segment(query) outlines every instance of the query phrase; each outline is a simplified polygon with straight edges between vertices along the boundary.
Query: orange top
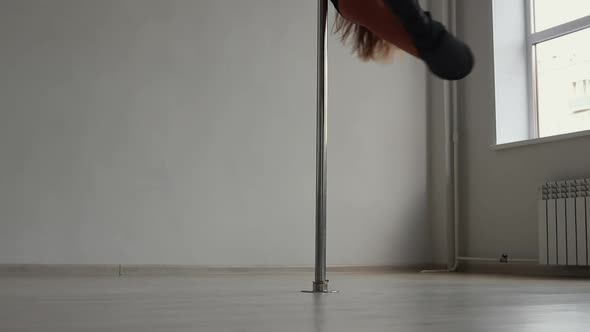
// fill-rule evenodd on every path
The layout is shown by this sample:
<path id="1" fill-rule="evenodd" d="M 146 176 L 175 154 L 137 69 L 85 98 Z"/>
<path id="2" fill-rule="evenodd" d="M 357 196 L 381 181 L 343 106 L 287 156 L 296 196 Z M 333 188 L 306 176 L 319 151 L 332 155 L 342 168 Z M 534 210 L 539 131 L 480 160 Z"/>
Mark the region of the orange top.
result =
<path id="1" fill-rule="evenodd" d="M 413 41 L 403 26 L 399 18 L 386 7 L 382 0 L 338 0 L 339 11 L 343 17 L 355 23 L 365 27 L 374 33 L 374 34 L 408 53 L 418 57 L 418 53 Z"/>

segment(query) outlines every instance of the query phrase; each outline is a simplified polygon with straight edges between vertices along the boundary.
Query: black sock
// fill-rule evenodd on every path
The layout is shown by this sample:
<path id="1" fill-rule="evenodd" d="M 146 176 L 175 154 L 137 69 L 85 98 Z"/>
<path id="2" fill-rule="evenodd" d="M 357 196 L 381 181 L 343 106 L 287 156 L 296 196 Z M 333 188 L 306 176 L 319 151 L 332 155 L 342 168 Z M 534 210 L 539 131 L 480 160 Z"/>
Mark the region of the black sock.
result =
<path id="1" fill-rule="evenodd" d="M 429 13 L 423 10 L 417 0 L 384 0 L 384 2 L 388 7 L 400 20 L 405 29 L 413 39 L 419 51 L 435 48 L 437 43 L 446 31 L 443 25 L 437 22 L 433 21 Z"/>

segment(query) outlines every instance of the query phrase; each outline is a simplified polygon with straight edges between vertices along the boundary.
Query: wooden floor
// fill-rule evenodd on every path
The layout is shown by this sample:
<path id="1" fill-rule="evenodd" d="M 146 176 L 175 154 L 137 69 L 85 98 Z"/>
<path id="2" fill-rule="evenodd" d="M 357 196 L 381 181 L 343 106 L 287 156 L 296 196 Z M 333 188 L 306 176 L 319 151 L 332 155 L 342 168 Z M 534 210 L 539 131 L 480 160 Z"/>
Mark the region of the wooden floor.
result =
<path id="1" fill-rule="evenodd" d="M 538 332 L 552 331 L 583 332 L 590 331 L 590 280 L 554 280 L 456 275 L 393 274 L 367 274 L 331 273 L 333 287 L 341 290 L 341 294 L 319 295 L 301 294 L 298 290 L 311 287 L 310 274 L 291 273 L 258 275 L 223 275 L 191 277 L 53 278 L 0 278 L 0 331 L 32 331 L 55 332 L 80 331 L 137 331 L 270 332 L 334 331 L 379 332 L 451 331 Z"/>

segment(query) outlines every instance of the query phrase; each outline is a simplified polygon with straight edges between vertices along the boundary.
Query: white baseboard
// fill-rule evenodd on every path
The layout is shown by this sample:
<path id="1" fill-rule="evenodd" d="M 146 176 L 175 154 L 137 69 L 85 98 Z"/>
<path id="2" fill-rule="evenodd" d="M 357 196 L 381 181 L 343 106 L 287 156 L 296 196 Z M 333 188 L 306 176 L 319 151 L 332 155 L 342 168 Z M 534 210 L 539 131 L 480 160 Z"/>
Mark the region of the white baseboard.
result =
<path id="1" fill-rule="evenodd" d="M 459 266 L 458 272 L 474 274 L 499 275 L 523 276 L 530 277 L 560 277 L 586 278 L 590 277 L 590 267 L 566 266 L 552 266 L 537 264 L 523 264 L 513 263 L 509 264 L 501 263 L 464 262 L 463 262 Z"/>
<path id="2" fill-rule="evenodd" d="M 203 266 L 177 265 L 54 265 L 32 264 L 0 264 L 0 276 L 97 276 L 203 276 L 215 274 L 248 274 L 281 273 L 313 273 L 314 268 L 310 266 Z M 433 264 L 419 264 L 415 265 L 391 266 L 328 266 L 328 272 L 334 273 L 345 272 L 349 273 L 362 272 L 384 273 L 389 272 L 419 272 L 420 270 L 432 268 Z"/>
<path id="3" fill-rule="evenodd" d="M 18 277 L 22 276 L 39 277 L 51 276 L 62 277 L 100 277 L 139 276 L 203 276 L 219 274 L 261 274 L 294 273 L 313 273 L 314 269 L 312 266 L 208 266 L 174 265 L 59 265 L 27 264 L 0 264 L 0 277 Z M 495 263 L 461 262 L 459 272 L 474 274 L 551 277 L 575 277 L 586 278 L 590 277 L 590 267 L 549 266 L 533 264 L 509 264 Z M 445 269 L 446 267 L 433 264 L 417 264 L 415 265 L 389 266 L 365 266 L 361 265 L 339 266 L 328 266 L 329 273 L 412 273 L 432 269 Z"/>
<path id="4" fill-rule="evenodd" d="M 33 264 L 0 264 L 0 276 L 118 276 L 120 273 L 120 265 L 55 265 Z"/>

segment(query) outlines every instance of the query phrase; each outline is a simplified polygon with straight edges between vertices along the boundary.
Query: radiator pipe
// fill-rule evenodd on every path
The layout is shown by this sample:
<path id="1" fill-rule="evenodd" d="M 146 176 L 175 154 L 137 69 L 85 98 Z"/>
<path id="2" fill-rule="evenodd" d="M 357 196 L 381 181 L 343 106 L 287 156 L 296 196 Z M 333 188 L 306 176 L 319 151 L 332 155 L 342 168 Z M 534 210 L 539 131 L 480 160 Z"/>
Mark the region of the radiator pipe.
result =
<path id="1" fill-rule="evenodd" d="M 451 137 L 453 148 L 453 215 L 454 233 L 453 237 L 454 247 L 454 263 L 450 271 L 456 271 L 459 265 L 460 247 L 460 235 L 459 231 L 460 213 L 460 194 L 459 190 L 460 186 L 459 179 L 459 138 L 459 126 L 458 93 L 458 81 L 452 81 L 450 88 L 452 124 L 452 137 Z M 457 0 L 448 0 L 450 5 L 449 22 L 452 35 L 457 35 Z"/>

